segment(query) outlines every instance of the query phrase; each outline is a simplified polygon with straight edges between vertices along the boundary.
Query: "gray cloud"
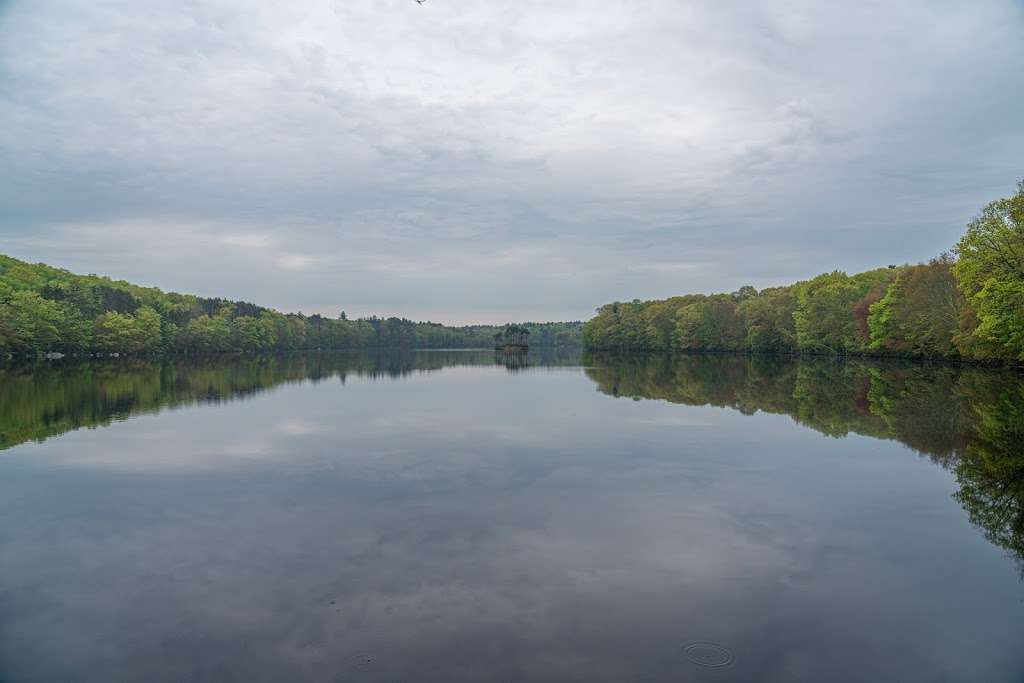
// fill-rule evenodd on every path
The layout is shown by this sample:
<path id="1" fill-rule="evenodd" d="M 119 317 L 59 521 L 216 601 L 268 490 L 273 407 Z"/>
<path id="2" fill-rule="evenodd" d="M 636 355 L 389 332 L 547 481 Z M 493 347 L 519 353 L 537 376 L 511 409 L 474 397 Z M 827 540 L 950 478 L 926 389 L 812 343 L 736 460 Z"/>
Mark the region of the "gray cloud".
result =
<path id="1" fill-rule="evenodd" d="M 247 298 L 290 310 L 395 314 L 456 321 L 585 317 L 604 301 L 784 283 L 835 267 L 851 269 L 926 258 L 949 247 L 981 204 L 1010 190 L 1022 169 L 1024 102 L 1018 87 L 1024 61 L 1024 12 L 1019 2 L 779 3 L 763 8 L 739 2 L 521 2 L 500 6 L 480 1 L 245 3 L 210 0 L 146 3 L 39 0 L 0 4 L 0 252 L 174 289 Z"/>

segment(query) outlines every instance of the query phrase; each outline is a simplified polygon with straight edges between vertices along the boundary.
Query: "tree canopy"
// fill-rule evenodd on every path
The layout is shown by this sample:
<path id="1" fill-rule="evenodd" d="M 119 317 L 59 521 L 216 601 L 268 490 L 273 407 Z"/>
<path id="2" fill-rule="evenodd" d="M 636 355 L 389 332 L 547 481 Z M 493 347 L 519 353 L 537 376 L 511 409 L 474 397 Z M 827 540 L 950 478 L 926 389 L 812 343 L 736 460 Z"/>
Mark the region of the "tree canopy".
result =
<path id="1" fill-rule="evenodd" d="M 967 227 L 967 231 L 955 248 L 957 260 L 953 267 L 960 288 L 976 315 L 977 323 L 973 329 L 967 331 L 976 343 L 975 352 L 980 356 L 1024 361 L 1024 181 L 1020 181 L 1015 195 L 991 202 Z"/>
<path id="2" fill-rule="evenodd" d="M 601 307 L 583 329 L 583 344 L 590 349 L 740 351 L 748 352 L 841 355 L 889 355 L 1024 363 L 1024 180 L 1013 196 L 990 203 L 970 225 L 952 254 L 945 254 L 924 264 L 886 267 L 852 275 L 836 270 L 791 285 L 758 291 L 748 285 L 730 294 L 693 294 L 652 301 L 615 302 Z"/>
<path id="3" fill-rule="evenodd" d="M 318 314 L 284 313 L 247 302 L 166 292 L 94 275 L 81 276 L 43 264 L 30 264 L 0 254 L 0 353 L 35 355 L 50 352 L 69 354 L 114 354 L 203 353 L 313 349 L 392 348 L 484 348 L 492 345 L 494 334 L 503 334 L 508 326 L 476 325 L 453 327 L 431 322 L 415 322 L 398 317 L 350 319 L 342 310 L 336 319 Z M 530 337 L 537 347 L 578 346 L 582 322 L 514 324 L 519 338 Z"/>

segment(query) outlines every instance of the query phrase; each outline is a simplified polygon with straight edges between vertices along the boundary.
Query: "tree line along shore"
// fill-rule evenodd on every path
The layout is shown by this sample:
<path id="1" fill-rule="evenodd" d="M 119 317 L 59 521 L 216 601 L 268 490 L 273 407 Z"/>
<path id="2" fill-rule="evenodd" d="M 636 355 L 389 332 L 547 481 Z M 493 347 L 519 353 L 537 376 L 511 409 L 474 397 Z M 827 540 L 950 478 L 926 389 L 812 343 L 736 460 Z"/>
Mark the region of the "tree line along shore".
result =
<path id="1" fill-rule="evenodd" d="M 348 319 L 343 311 L 337 317 L 284 313 L 252 303 L 168 292 L 95 275 L 79 275 L 44 264 L 32 264 L 0 254 L 0 355 L 35 356 L 46 354 L 85 355 L 191 353 L 387 348 L 491 348 L 506 329 L 505 325 L 448 326 L 431 322 L 415 322 L 400 317 Z M 532 345 L 542 347 L 572 346 L 580 344 L 581 322 L 524 323 Z"/>
<path id="2" fill-rule="evenodd" d="M 967 230 L 952 251 L 922 264 L 885 267 L 853 275 L 835 271 L 790 285 L 757 290 L 748 286 L 728 294 L 689 294 L 662 300 L 619 302 L 603 305 L 583 329 L 583 347 L 598 350 L 669 350 L 838 355 L 894 356 L 1024 364 L 1024 181 L 1020 182 L 1014 195 L 991 202 L 967 226 Z"/>
<path id="3" fill-rule="evenodd" d="M 524 323 L 532 347 L 578 346 L 596 350 L 653 351 L 668 350 L 837 355 L 894 356 L 1024 364 L 1024 180 L 1012 196 L 991 202 L 973 221 L 952 251 L 922 264 L 885 267 L 853 275 L 835 271 L 790 285 L 757 290 L 749 285 L 729 294 L 687 294 L 662 300 L 619 302 L 603 305 L 589 322 Z M 76 275 L 66 270 L 0 255 L 0 354 L 17 356 L 193 353 L 378 348 L 487 348 L 508 331 L 508 326 L 478 325 L 456 327 L 399 318 L 349 318 L 285 313 L 251 303 L 168 292 L 95 275 Z"/>

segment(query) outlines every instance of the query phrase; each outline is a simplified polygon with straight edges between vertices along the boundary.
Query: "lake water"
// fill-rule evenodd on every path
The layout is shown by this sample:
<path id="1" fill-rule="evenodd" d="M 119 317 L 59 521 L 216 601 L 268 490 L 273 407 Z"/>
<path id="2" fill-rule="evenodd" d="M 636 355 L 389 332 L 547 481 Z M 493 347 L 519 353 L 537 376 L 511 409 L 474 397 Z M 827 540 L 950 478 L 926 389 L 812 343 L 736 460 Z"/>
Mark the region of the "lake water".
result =
<path id="1" fill-rule="evenodd" d="M 0 369 L 0 681 L 36 681 L 1021 681 L 1024 677 L 1024 377 L 1014 372 L 916 364 L 758 359 L 736 356 L 503 356 L 490 352 L 422 352 L 401 355 L 316 354 L 195 361 L 70 363 Z"/>

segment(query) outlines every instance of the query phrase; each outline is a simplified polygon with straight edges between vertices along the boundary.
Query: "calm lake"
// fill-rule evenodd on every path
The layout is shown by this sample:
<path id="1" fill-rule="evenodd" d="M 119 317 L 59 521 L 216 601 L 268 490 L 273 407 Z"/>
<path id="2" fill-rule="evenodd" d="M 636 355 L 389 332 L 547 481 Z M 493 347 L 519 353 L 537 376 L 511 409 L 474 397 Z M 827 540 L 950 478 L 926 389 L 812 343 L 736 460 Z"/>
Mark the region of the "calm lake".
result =
<path id="1" fill-rule="evenodd" d="M 699 355 L 626 357 L 453 351 L 398 354 L 311 354 L 190 360 L 64 363 L 0 368 L 0 681 L 325 681 L 1024 681 L 1024 375 L 1011 371 L 920 364 Z"/>

